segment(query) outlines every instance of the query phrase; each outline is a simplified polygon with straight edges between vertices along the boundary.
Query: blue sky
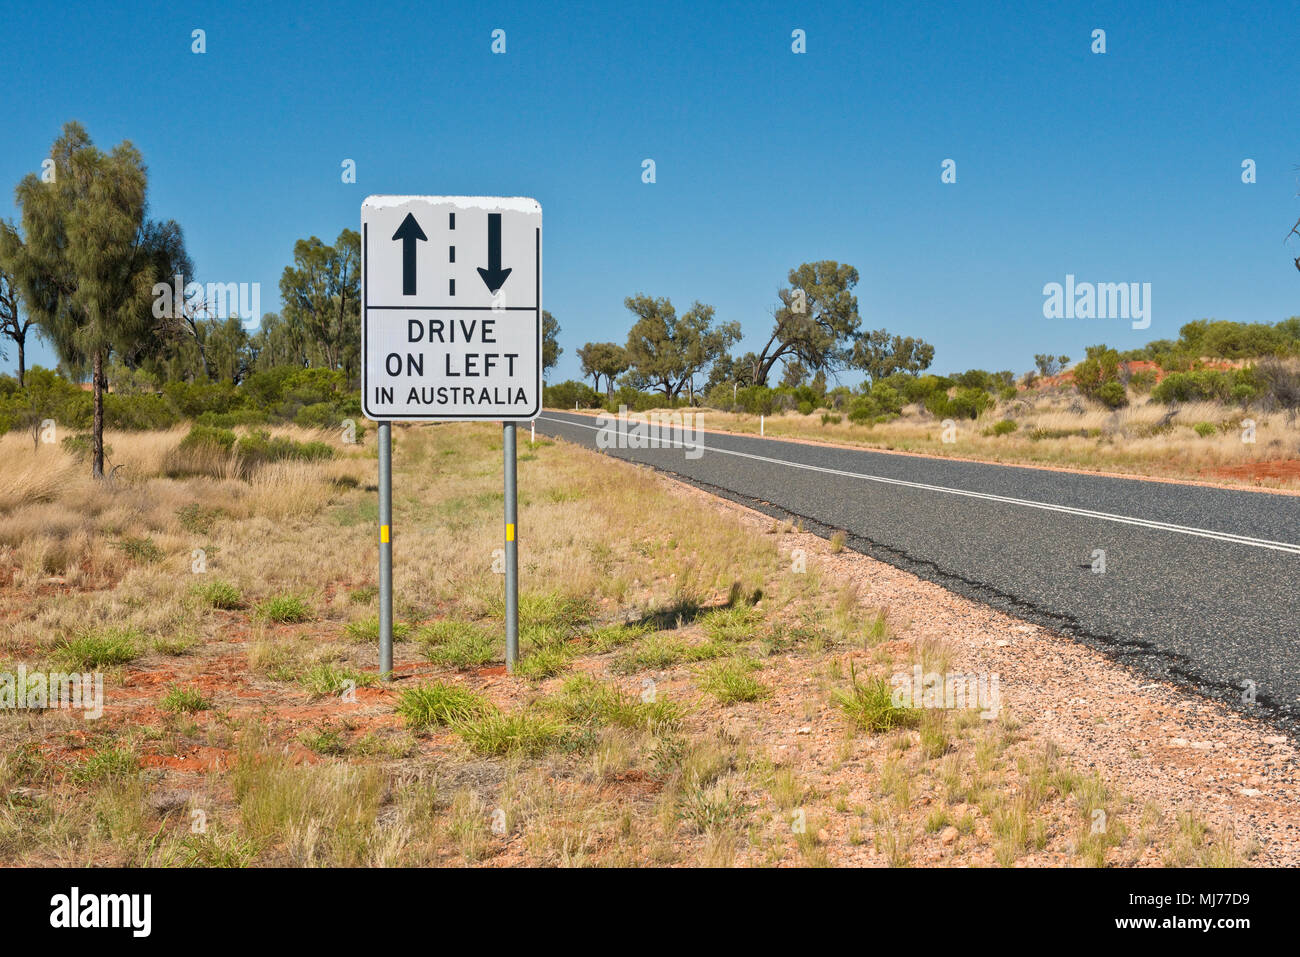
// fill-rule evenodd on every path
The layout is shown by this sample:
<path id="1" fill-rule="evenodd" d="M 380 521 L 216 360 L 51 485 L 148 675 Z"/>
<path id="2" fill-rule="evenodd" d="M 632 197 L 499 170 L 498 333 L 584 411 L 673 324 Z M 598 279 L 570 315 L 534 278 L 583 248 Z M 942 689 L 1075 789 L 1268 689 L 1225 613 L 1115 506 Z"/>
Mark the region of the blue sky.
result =
<path id="1" fill-rule="evenodd" d="M 370 193 L 530 195 L 542 202 L 545 220 L 545 305 L 562 323 L 559 379 L 579 375 L 575 349 L 587 340 L 623 341 L 631 321 L 621 302 L 630 293 L 668 295 L 682 310 L 698 297 L 744 327 L 746 348 L 762 344 L 786 272 L 801 262 L 829 258 L 857 266 L 862 325 L 922 337 L 936 345 L 935 370 L 1029 368 L 1036 351 L 1079 355 L 1099 340 L 1123 348 L 1175 334 L 1196 317 L 1274 322 L 1300 312 L 1299 242 L 1283 240 L 1300 212 L 1296 50 L 1300 29 L 1295 2 L 1237 4 L 1009 3 L 655 3 L 642 4 L 312 3 L 293 13 L 268 3 L 80 5 L 51 24 L 48 5 L 6 3 L 0 45 L 6 88 L 0 111 L 0 217 L 16 217 L 11 187 L 41 163 L 64 121 L 78 118 L 102 148 L 130 138 L 150 165 L 152 215 L 181 222 L 200 281 L 261 282 L 263 311 L 278 309 L 278 279 L 297 238 L 357 228 L 361 201 Z M 1042 287 L 1070 273 L 1086 281 L 1152 283 L 1152 327 L 1134 332 L 1124 320 L 1044 319 Z M 506 30 L 507 54 L 490 53 L 492 29 Z M 206 30 L 207 54 L 191 54 L 191 30 Z M 791 30 L 806 30 L 807 54 L 791 53 Z M 1258 183 L 1240 182 L 1244 158 L 1256 160 Z M 1090 52 L 1093 29 L 1106 29 L 1107 53 Z M 342 160 L 356 160 L 357 184 L 341 183 Z M 941 184 L 941 162 L 956 160 L 957 183 Z M 657 183 L 641 183 L 643 159 L 655 159 Z M 39 345 L 28 360 L 52 364 L 48 349 Z"/>

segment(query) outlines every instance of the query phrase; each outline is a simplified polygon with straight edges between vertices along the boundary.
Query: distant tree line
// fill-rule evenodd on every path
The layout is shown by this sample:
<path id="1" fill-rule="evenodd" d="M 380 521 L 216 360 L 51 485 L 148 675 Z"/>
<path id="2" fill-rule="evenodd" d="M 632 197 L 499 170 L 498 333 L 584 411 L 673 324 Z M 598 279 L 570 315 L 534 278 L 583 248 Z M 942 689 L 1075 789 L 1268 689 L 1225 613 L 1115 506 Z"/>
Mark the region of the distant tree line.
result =
<path id="1" fill-rule="evenodd" d="M 805 263 L 789 272 L 789 286 L 778 290 L 772 325 L 760 350 L 734 357 L 730 350 L 741 338 L 740 322 L 717 323 L 714 306 L 697 301 L 679 316 L 670 299 L 638 294 L 624 300 L 633 320 L 625 343 L 589 342 L 576 351 L 584 375 L 592 380 L 592 395 L 604 389 L 605 400 L 612 403 L 616 392 L 657 394 L 666 403 L 707 401 L 713 405 L 727 391 L 736 402 L 741 389 L 765 389 L 780 367 L 780 387 L 795 389 L 805 386 L 825 394 L 827 379 L 853 369 L 865 373 L 870 384 L 900 373 L 918 375 L 930 366 L 935 348 L 922 340 L 890 334 L 885 328 L 864 332 L 853 289 L 860 278 L 855 267 L 831 261 Z"/>
<path id="2" fill-rule="evenodd" d="M 149 217 L 147 169 L 137 148 L 125 141 L 108 152 L 97 149 L 80 123 L 69 122 L 52 146 L 50 167 L 24 177 L 15 190 L 19 222 L 0 221 L 0 344 L 11 342 L 16 350 L 16 377 L 0 376 L 0 432 L 54 419 L 66 427 L 89 430 L 86 446 L 94 476 L 104 475 L 104 428 L 157 428 L 206 414 L 210 425 L 286 420 L 324 427 L 360 413 L 357 391 L 360 371 L 360 236 L 345 228 L 331 245 L 314 236 L 297 241 L 279 282 L 282 310 L 261 315 L 259 327 L 250 331 L 226 298 L 197 283 L 179 223 Z M 51 345 L 59 360 L 58 372 L 26 366 L 32 332 Z M 560 356 L 558 321 L 545 311 L 543 361 L 551 369 Z M 89 396 L 77 384 L 90 378 Z"/>

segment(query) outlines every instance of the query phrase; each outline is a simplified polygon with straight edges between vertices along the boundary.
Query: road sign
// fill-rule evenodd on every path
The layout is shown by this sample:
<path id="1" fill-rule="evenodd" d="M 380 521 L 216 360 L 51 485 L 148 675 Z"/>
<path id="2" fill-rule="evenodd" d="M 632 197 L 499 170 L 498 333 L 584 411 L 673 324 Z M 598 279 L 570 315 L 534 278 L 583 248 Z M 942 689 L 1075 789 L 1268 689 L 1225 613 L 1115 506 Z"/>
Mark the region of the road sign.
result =
<path id="1" fill-rule="evenodd" d="M 362 410 L 374 421 L 529 420 L 542 409 L 541 206 L 529 198 L 370 196 L 362 205 Z"/>

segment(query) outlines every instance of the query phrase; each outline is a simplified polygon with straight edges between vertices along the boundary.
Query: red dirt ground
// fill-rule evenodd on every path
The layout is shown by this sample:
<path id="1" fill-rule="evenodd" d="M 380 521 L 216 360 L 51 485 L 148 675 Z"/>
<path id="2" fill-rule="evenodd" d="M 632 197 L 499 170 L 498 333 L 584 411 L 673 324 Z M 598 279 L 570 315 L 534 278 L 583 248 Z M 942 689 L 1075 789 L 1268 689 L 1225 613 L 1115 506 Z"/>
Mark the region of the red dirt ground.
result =
<path id="1" fill-rule="evenodd" d="M 1300 460 L 1290 459 L 1247 463 L 1239 465 L 1219 467 L 1208 472 L 1214 476 L 1248 481 L 1277 480 L 1290 480 L 1300 482 Z"/>

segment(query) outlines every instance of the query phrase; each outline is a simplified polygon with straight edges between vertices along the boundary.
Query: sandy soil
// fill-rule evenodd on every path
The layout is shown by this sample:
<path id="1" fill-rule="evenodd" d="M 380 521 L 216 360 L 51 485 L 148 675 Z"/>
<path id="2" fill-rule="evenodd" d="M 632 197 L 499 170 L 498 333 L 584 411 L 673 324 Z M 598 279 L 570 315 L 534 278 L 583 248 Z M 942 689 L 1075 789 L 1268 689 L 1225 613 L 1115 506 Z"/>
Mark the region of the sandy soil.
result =
<path id="1" fill-rule="evenodd" d="M 1300 752 L 1293 741 L 1270 728 L 1174 686 L 1154 682 L 1106 656 L 1040 626 L 1027 623 L 957 595 L 889 565 L 849 551 L 834 554 L 829 542 L 807 532 L 784 537 L 791 548 L 802 548 L 833 576 L 858 585 L 868 603 L 906 611 L 906 618 L 895 622 L 905 640 L 945 639 L 955 650 L 952 667 L 957 671 L 998 673 L 1003 705 L 1031 737 L 1052 742 L 1081 769 L 1095 769 L 1139 805 L 1151 800 L 1168 809 L 1193 810 L 1217 830 L 1232 829 L 1239 841 L 1258 843 L 1257 864 L 1294 867 L 1300 864 Z M 796 674 L 751 729 L 778 749 L 801 732 L 808 736 L 813 766 L 828 769 L 843 732 L 838 718 Z M 773 524 L 771 517 L 676 482 L 678 494 L 700 498 L 763 533 Z M 838 772 L 822 770 L 820 787 L 831 792 L 854 770 L 850 764 Z M 841 849 L 832 859 L 849 865 L 870 852 Z M 1041 856 L 1025 863 L 1068 863 Z M 816 709 L 818 718 L 808 721 L 807 711 Z"/>

